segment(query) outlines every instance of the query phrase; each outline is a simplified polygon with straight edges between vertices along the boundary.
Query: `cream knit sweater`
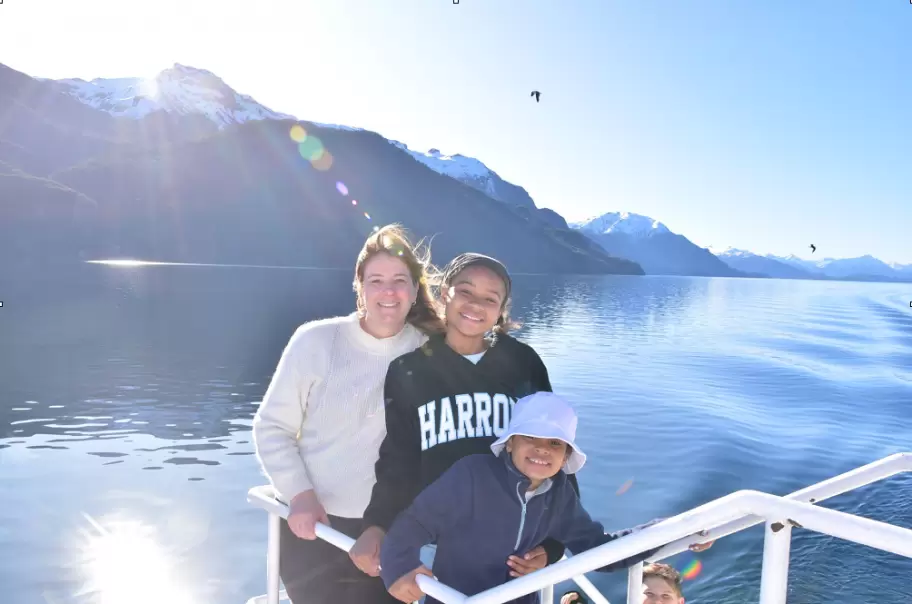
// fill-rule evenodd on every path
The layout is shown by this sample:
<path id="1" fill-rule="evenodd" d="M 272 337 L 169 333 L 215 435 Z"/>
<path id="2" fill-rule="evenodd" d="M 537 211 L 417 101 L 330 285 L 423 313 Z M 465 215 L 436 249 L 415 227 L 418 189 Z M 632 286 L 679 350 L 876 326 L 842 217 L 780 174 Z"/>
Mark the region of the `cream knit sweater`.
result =
<path id="1" fill-rule="evenodd" d="M 383 389 L 388 366 L 397 357 L 417 348 L 428 338 L 409 324 L 396 336 L 379 340 L 362 330 L 356 313 L 345 316 L 313 321 L 299 327 L 288 342 L 253 422 L 253 439 L 260 465 L 281 499 L 287 503 L 301 491 L 313 489 L 328 514 L 348 518 L 360 518 L 368 505 L 376 478 L 374 467 L 386 431 Z"/>

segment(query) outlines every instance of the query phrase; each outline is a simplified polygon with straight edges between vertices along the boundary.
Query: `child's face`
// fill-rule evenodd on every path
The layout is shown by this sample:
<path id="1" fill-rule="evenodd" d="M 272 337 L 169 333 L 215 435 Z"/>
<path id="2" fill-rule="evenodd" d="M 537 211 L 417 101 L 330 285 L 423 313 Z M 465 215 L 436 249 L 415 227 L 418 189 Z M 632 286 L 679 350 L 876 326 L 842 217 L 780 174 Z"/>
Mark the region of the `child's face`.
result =
<path id="1" fill-rule="evenodd" d="M 561 469 L 569 453 L 569 447 L 564 441 L 557 439 L 536 438 L 522 435 L 513 435 L 507 444 L 513 463 L 519 471 L 532 480 L 534 487 L 546 479 L 555 476 Z"/>
<path id="2" fill-rule="evenodd" d="M 661 577 L 653 577 L 644 577 L 644 598 L 641 604 L 684 604 L 684 598 L 677 593 L 673 585 Z"/>
<path id="3" fill-rule="evenodd" d="M 471 266 L 457 273 L 451 285 L 444 293 L 444 301 L 446 305 L 446 314 L 447 330 L 454 329 L 462 335 L 471 338 L 482 337 L 494 327 L 501 313 L 505 301 L 506 289 L 504 282 L 489 268 L 478 266 Z"/>

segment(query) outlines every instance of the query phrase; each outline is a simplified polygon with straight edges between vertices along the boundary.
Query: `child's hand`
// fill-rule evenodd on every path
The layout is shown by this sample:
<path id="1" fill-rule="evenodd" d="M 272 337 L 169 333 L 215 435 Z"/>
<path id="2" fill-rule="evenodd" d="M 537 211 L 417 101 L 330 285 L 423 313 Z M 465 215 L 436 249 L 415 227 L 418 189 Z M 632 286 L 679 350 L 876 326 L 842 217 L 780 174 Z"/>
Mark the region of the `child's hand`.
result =
<path id="1" fill-rule="evenodd" d="M 417 577 L 419 574 L 433 577 L 433 573 L 423 565 L 422 565 L 396 580 L 390 587 L 388 591 L 395 598 L 407 604 L 421 599 L 424 594 L 417 584 Z"/>
<path id="2" fill-rule="evenodd" d="M 696 544 L 689 546 L 689 550 L 696 552 L 701 552 L 706 550 L 713 546 L 714 540 L 704 543 Z M 704 530 L 698 533 L 698 535 L 703 536 L 707 535 L 708 531 Z"/>
<path id="3" fill-rule="evenodd" d="M 588 600 L 586 600 L 579 592 L 571 591 L 564 594 L 560 600 L 560 604 L 588 604 Z"/>
<path id="4" fill-rule="evenodd" d="M 710 541 L 702 544 L 696 544 L 689 546 L 689 549 L 694 552 L 700 552 L 704 551 L 708 549 L 713 545 L 714 541 Z"/>
<path id="5" fill-rule="evenodd" d="M 510 556 L 506 562 L 511 569 L 510 576 L 515 577 L 522 576 L 543 568 L 547 565 L 547 552 L 542 546 L 538 546 L 528 552 L 521 558 L 517 556 Z"/>

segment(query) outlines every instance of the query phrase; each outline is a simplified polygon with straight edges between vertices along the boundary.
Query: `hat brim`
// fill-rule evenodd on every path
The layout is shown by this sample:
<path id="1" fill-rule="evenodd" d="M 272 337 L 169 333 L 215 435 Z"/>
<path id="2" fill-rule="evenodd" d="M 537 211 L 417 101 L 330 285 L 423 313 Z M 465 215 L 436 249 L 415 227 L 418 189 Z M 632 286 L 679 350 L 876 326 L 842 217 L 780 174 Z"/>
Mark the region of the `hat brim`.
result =
<path id="1" fill-rule="evenodd" d="M 536 438 L 557 439 L 567 443 L 571 450 L 570 454 L 564 464 L 562 469 L 568 474 L 572 474 L 578 472 L 586 462 L 587 456 L 575 443 L 561 427 L 551 422 L 536 420 L 521 423 L 510 429 L 494 442 L 490 447 L 495 456 L 499 456 L 501 452 L 505 447 L 507 441 L 511 436 L 520 435 Z"/>

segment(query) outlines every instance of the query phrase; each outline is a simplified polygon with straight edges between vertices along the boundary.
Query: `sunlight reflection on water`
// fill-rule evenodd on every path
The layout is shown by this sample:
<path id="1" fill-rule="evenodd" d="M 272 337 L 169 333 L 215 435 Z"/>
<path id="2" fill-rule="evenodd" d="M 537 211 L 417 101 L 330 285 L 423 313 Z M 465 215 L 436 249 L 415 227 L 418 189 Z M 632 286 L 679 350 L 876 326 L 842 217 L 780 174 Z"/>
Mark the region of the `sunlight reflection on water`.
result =
<path id="1" fill-rule="evenodd" d="M 78 558 L 77 566 L 86 576 L 84 587 L 75 595 L 97 604 L 122 604 L 126 602 L 137 604 L 191 604 L 193 599 L 179 577 L 178 569 L 182 562 L 182 556 L 171 548 L 164 547 L 155 527 L 136 520 L 121 519 L 97 521 L 88 515 L 84 514 L 89 526 L 79 531 Z"/>

